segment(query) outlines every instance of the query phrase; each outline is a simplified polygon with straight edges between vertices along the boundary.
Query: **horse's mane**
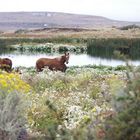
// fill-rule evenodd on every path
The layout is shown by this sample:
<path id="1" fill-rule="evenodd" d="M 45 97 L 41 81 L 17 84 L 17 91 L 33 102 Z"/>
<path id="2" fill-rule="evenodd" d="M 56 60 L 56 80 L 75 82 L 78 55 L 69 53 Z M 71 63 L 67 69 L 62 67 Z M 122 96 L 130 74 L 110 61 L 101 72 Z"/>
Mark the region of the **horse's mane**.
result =
<path id="1" fill-rule="evenodd" d="M 55 58 L 57 61 L 61 61 L 62 57 L 61 59 L 62 56 Z"/>

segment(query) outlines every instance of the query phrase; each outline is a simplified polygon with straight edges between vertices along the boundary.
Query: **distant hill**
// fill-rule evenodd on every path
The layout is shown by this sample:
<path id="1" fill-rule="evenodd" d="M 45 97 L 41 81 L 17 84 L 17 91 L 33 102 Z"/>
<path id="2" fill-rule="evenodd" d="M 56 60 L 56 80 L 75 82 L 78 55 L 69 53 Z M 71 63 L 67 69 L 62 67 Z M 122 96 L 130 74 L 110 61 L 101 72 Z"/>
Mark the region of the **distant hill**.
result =
<path id="1" fill-rule="evenodd" d="M 48 28 L 86 28 L 105 27 L 118 26 L 118 27 L 127 25 L 131 24 L 135 24 L 140 25 L 140 23 L 131 22 L 127 22 L 112 20 L 104 17 L 98 16 L 85 15 L 73 14 L 64 13 L 48 12 L 0 12 L 0 30 L 2 31 L 9 30 L 28 29 Z"/>

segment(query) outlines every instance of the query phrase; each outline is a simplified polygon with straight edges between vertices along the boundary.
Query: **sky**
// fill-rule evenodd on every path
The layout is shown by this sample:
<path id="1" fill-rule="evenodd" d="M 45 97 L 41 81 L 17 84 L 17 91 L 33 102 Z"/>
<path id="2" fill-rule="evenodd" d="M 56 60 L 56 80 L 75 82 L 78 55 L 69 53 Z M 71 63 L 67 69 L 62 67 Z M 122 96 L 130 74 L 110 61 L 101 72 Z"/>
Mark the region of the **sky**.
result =
<path id="1" fill-rule="evenodd" d="M 129 21 L 140 21 L 140 0 L 0 0 L 0 12 L 18 12 L 37 11 L 59 12 L 71 13 L 80 14 L 102 16 L 112 19 L 118 20 Z"/>

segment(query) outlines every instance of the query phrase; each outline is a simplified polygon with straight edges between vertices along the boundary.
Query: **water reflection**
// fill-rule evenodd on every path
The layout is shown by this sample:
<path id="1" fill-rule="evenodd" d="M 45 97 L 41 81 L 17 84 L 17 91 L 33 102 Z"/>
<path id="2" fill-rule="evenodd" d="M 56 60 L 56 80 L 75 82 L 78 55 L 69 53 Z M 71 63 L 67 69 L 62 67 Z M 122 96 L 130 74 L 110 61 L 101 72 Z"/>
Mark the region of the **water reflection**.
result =
<path id="1" fill-rule="evenodd" d="M 111 59 L 119 59 L 118 56 L 114 55 L 114 52 L 118 51 L 122 54 L 128 57 L 129 59 L 137 61 L 138 60 L 140 60 L 140 54 L 139 56 L 140 50 L 140 40 L 138 39 L 121 39 L 117 38 L 119 39 L 112 39 L 92 40 L 92 41 L 88 43 L 87 48 L 87 53 L 92 56 L 94 56 Z"/>

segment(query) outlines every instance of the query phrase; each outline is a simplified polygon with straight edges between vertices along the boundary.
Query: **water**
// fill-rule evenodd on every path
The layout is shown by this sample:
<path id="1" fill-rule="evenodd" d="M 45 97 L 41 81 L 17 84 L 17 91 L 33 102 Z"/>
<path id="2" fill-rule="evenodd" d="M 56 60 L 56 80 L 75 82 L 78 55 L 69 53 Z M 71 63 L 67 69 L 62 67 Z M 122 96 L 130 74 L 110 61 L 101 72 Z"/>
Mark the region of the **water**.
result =
<path id="1" fill-rule="evenodd" d="M 103 58 L 99 56 L 93 56 L 86 54 L 74 54 L 70 53 L 70 57 L 68 66 L 76 66 L 93 65 L 101 65 L 112 66 L 114 67 L 120 65 L 125 65 L 125 63 L 124 61 L 111 58 L 110 59 L 106 58 Z M 11 59 L 13 63 L 13 67 L 23 66 L 28 67 L 34 66 L 32 67 L 34 67 L 37 60 L 38 59 L 42 57 L 54 58 L 55 57 L 61 56 L 63 54 L 53 54 L 37 53 L 25 53 L 15 52 L 11 52 L 13 53 L 8 53 L 0 54 L 0 58 L 2 58 L 7 57 Z M 131 61 L 132 64 L 138 66 L 136 65 L 140 65 L 140 60 L 133 60 L 135 61 Z"/>

